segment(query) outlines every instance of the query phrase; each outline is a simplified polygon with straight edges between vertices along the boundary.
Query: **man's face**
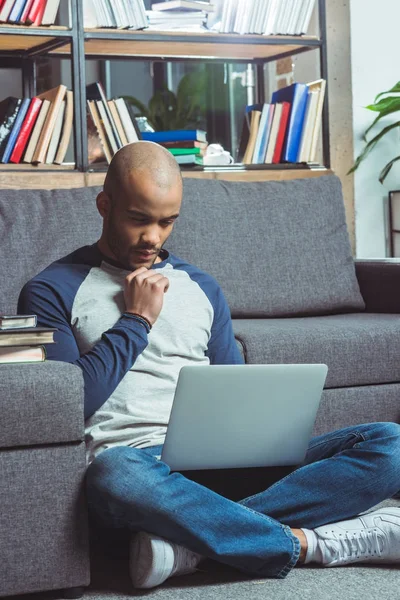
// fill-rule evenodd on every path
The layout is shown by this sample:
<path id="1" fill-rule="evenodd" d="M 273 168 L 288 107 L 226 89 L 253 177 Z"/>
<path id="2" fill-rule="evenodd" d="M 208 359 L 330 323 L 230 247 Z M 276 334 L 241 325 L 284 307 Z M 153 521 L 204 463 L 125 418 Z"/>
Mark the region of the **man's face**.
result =
<path id="1" fill-rule="evenodd" d="M 174 223 L 179 214 L 182 197 L 182 187 L 179 181 L 170 188 L 161 188 L 155 184 L 145 175 L 136 174 L 129 177 L 116 198 L 109 199 L 109 211 L 105 218 L 104 238 L 115 259 L 125 268 L 132 271 L 142 266 L 149 268 L 156 262 L 161 262 L 158 256 L 164 244 L 172 231 Z"/>

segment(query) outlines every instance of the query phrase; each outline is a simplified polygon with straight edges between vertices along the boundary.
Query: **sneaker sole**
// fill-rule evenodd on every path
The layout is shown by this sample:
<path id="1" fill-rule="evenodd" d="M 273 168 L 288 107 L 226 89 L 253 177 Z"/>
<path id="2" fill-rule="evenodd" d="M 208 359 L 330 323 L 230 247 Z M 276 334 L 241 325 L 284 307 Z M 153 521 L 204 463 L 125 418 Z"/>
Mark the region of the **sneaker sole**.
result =
<path id="1" fill-rule="evenodd" d="M 131 580 L 135 588 L 145 589 L 155 587 L 161 584 L 168 578 L 172 571 L 174 563 L 174 553 L 172 547 L 162 539 L 144 532 L 140 532 L 133 537 L 130 546 L 130 554 L 129 563 Z M 141 563 L 148 564 L 147 568 L 143 569 Z"/>

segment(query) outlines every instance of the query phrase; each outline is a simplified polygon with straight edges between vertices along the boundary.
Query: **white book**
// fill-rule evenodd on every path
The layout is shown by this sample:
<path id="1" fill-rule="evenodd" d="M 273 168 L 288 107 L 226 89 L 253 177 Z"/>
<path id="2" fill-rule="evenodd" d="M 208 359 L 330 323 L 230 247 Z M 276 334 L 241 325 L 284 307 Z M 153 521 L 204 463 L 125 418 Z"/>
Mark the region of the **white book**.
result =
<path id="1" fill-rule="evenodd" d="M 227 23 L 227 32 L 229 33 L 233 32 L 233 29 L 236 16 L 237 8 L 237 0 L 231 0 L 229 4 L 229 9 Z"/>
<path id="2" fill-rule="evenodd" d="M 1 10 L 0 11 L 0 22 L 7 22 L 9 16 L 13 7 L 15 0 L 6 0 Z"/>
<path id="3" fill-rule="evenodd" d="M 123 12 L 121 15 L 121 7 L 119 1 L 120 0 L 113 0 L 113 3 L 109 5 L 113 14 L 117 29 L 122 29 L 124 26 L 124 16 Z"/>
<path id="4" fill-rule="evenodd" d="M 123 0 L 124 4 L 125 10 L 127 14 L 129 24 L 129 28 L 133 29 L 137 29 L 138 27 L 138 21 L 137 23 L 134 7 L 132 1 L 133 0 Z"/>
<path id="5" fill-rule="evenodd" d="M 233 28 L 234 32 L 239 33 L 241 32 L 241 27 L 243 22 L 244 12 L 247 0 L 237 0 L 237 8 L 234 26 Z"/>
<path id="6" fill-rule="evenodd" d="M 60 106 L 56 119 L 54 127 L 47 152 L 46 161 L 45 159 L 46 164 L 53 164 L 54 160 L 60 140 L 61 136 L 65 110 L 67 101 L 63 100 Z"/>
<path id="7" fill-rule="evenodd" d="M 220 32 L 225 34 L 227 25 L 227 20 L 229 8 L 230 5 L 232 0 L 224 0 L 223 9 L 222 11 L 221 22 Z"/>
<path id="8" fill-rule="evenodd" d="M 271 0 L 271 4 L 270 4 L 268 17 L 265 29 L 264 35 L 272 35 L 275 30 L 275 26 L 277 18 L 278 10 L 279 5 L 281 0 Z"/>
<path id="9" fill-rule="evenodd" d="M 287 15 L 290 8 L 292 4 L 292 0 L 281 0 L 278 10 L 278 18 L 276 23 L 276 27 L 275 34 L 285 34 L 285 24 L 287 20 Z"/>
<path id="10" fill-rule="evenodd" d="M 305 34 L 307 34 L 312 15 L 314 8 L 315 4 L 315 0 L 311 0 L 309 4 L 307 12 L 305 15 L 304 21 L 302 24 L 300 33 Z"/>
<path id="11" fill-rule="evenodd" d="M 255 34 L 259 34 L 263 33 L 262 27 L 265 11 L 265 0 L 257 0 L 256 3 L 255 9 L 253 13 L 253 21 L 251 24 L 251 32 Z"/>
<path id="12" fill-rule="evenodd" d="M 317 145 L 320 131 L 321 127 L 323 107 L 325 95 L 326 87 L 326 80 L 321 79 L 311 83 L 307 84 L 310 90 L 319 90 L 318 99 L 317 110 L 312 138 L 311 147 L 309 157 L 309 162 L 315 162 L 316 157 Z"/>
<path id="13" fill-rule="evenodd" d="M 262 110 L 258 131 L 255 145 L 252 160 L 251 162 L 255 164 L 259 164 L 264 161 L 265 156 L 263 156 L 263 160 L 261 162 L 259 159 L 260 150 L 268 120 L 270 104 L 264 104 Z"/>
<path id="14" fill-rule="evenodd" d="M 266 27 L 267 27 L 268 19 L 272 4 L 273 0 L 263 0 L 263 14 L 262 19 L 260 23 L 260 29 L 258 33 L 265 35 Z"/>
<path id="15" fill-rule="evenodd" d="M 96 9 L 94 5 L 94 0 L 84 0 L 83 5 L 83 12 L 84 28 L 97 28 L 99 25 Z"/>
<path id="16" fill-rule="evenodd" d="M 115 105 L 117 109 L 127 138 L 129 143 L 135 142 L 139 140 L 137 132 L 132 122 L 132 120 L 127 108 L 125 102 L 123 98 L 119 98 L 115 100 Z"/>
<path id="17" fill-rule="evenodd" d="M 282 103 L 276 103 L 275 106 L 274 112 L 269 139 L 267 147 L 266 155 L 265 160 L 265 164 L 272 164 L 272 161 L 278 135 L 283 106 Z"/>
<path id="18" fill-rule="evenodd" d="M 140 15 L 140 27 L 141 29 L 146 28 L 148 24 L 146 15 L 145 6 L 143 0 L 136 0 L 138 7 Z"/>
<path id="19" fill-rule="evenodd" d="M 301 7 L 304 2 L 304 0 L 293 0 L 293 4 L 292 9 L 289 20 L 288 19 L 287 31 L 288 35 L 295 35 L 296 33 L 296 26 L 300 12 L 301 12 Z"/>
<path id="20" fill-rule="evenodd" d="M 259 164 L 263 164 L 265 161 L 267 148 L 268 146 L 271 129 L 274 113 L 275 108 L 275 104 L 270 104 L 269 107 L 268 116 L 266 126 L 262 137 L 259 154 L 257 162 Z"/>
<path id="21" fill-rule="evenodd" d="M 107 137 L 109 143 L 113 154 L 117 153 L 118 147 L 114 134 L 112 126 L 108 118 L 108 116 L 103 103 L 101 100 L 97 100 L 96 103 L 97 108 L 106 133 Z"/>
<path id="22" fill-rule="evenodd" d="M 214 4 L 211 2 L 207 2 L 199 0 L 169 0 L 162 2 L 152 3 L 152 10 L 167 11 L 182 10 L 189 11 L 193 10 L 197 11 L 199 10 L 209 12 L 214 12 Z"/>
<path id="23" fill-rule="evenodd" d="M 255 15 L 258 3 L 258 0 L 249 0 L 245 12 L 244 19 L 243 23 L 242 32 L 246 34 L 254 33 L 255 21 Z"/>
<path id="24" fill-rule="evenodd" d="M 41 25 L 51 25 L 55 23 L 56 18 L 60 2 L 60 0 L 47 0 L 46 8 L 43 14 Z"/>
<path id="25" fill-rule="evenodd" d="M 304 118 L 301 139 L 296 162 L 307 162 L 310 152 L 313 128 L 315 118 L 318 99 L 318 92 L 314 91 L 309 91 L 307 101 L 306 110 Z"/>

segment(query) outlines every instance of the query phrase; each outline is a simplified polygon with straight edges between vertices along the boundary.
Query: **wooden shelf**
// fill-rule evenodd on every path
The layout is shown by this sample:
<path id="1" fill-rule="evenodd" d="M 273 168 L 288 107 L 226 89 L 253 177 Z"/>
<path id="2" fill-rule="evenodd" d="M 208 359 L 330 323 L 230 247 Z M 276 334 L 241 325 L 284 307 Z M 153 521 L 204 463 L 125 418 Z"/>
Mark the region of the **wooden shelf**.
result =
<path id="1" fill-rule="evenodd" d="M 102 29 L 85 30 L 84 37 L 85 56 L 90 57 L 112 56 L 119 57 L 139 57 L 151 59 L 157 58 L 168 59 L 193 59 L 255 61 L 253 60 L 270 61 L 283 56 L 292 55 L 318 48 L 321 44 L 316 36 L 275 36 L 224 34 L 206 32 L 202 33 L 161 31 L 121 31 Z M 51 54 L 70 54 L 70 44 L 54 49 Z"/>
<path id="2" fill-rule="evenodd" d="M 22 26 L 16 25 L 0 24 L 0 53 L 26 53 L 30 54 L 33 50 L 43 50 L 44 55 L 51 49 L 60 44 L 65 45 L 66 41 L 70 39 L 72 35 L 71 30 L 66 27 L 57 26 L 43 27 Z"/>

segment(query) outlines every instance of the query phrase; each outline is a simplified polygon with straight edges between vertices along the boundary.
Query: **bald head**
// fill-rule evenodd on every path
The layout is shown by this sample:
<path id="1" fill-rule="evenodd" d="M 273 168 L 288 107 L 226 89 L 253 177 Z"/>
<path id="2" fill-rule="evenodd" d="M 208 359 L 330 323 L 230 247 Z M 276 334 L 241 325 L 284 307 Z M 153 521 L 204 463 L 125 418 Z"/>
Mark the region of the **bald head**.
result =
<path id="1" fill-rule="evenodd" d="M 120 149 L 113 157 L 108 169 L 104 184 L 104 191 L 111 198 L 117 196 L 119 192 L 125 189 L 129 181 L 133 183 L 138 178 L 147 178 L 159 187 L 168 189 L 182 182 L 181 172 L 178 163 L 170 152 L 161 146 L 153 142 L 143 141 L 139 141 L 127 145 Z"/>

